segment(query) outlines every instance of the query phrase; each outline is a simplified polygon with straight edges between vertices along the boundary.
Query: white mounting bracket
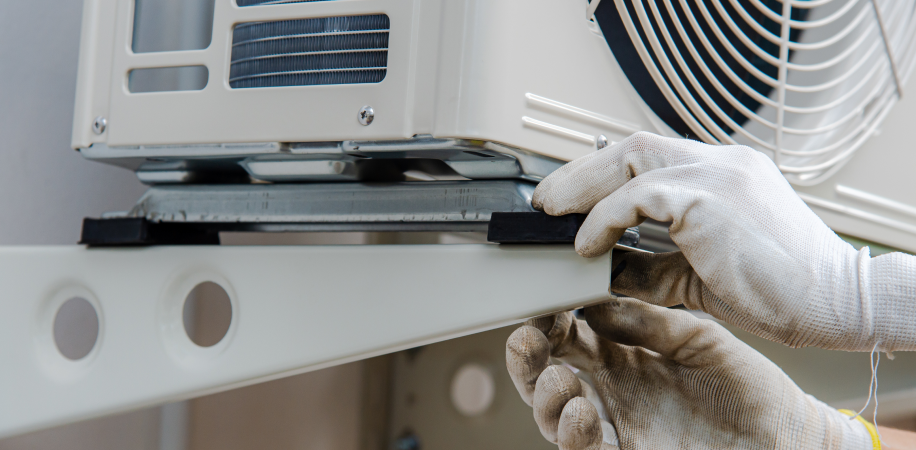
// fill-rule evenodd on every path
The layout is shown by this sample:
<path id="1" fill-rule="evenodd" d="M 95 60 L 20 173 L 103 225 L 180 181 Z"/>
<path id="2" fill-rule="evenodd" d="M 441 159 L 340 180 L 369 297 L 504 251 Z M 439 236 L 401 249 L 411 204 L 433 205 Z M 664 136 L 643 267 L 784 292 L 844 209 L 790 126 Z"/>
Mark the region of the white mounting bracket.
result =
<path id="1" fill-rule="evenodd" d="M 508 325 L 530 317 L 606 301 L 609 281 L 609 258 L 583 259 L 569 246 L 504 246 L 482 245 L 222 246 L 89 249 L 82 247 L 0 247 L 0 283 L 6 293 L 0 301 L 0 437 L 79 420 L 212 393 Z M 204 348 L 193 343 L 184 330 L 182 316 L 184 299 L 198 283 L 214 281 L 227 291 L 234 311 L 228 333 L 216 346 Z M 100 332 L 95 346 L 85 358 L 73 362 L 60 354 L 51 335 L 58 306 L 71 297 L 85 297 L 97 310 Z"/>

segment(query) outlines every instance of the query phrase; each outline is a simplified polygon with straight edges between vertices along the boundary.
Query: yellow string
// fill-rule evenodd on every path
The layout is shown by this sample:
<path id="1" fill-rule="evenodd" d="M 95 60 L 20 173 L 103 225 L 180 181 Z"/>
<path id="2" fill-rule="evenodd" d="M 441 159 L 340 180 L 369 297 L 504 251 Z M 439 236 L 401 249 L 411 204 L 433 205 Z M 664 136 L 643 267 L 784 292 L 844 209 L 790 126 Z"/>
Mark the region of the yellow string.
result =
<path id="1" fill-rule="evenodd" d="M 877 430 L 873 424 L 867 421 L 853 411 L 845 409 L 840 409 L 839 412 L 849 417 L 853 417 L 864 425 L 870 434 L 874 450 L 881 450 L 881 442 Z"/>

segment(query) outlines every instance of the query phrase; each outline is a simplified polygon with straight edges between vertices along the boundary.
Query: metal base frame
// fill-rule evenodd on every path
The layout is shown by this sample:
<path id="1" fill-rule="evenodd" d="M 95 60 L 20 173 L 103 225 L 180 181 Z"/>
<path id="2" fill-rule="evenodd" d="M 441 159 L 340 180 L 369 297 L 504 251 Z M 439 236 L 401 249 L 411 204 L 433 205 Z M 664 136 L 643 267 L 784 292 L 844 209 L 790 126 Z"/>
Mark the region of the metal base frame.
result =
<path id="1" fill-rule="evenodd" d="M 330 183 L 155 186 L 150 189 L 129 212 L 107 214 L 101 219 L 84 219 L 81 243 L 95 246 L 207 244 L 219 244 L 218 232 L 385 231 L 489 231 L 488 241 L 502 243 L 572 243 L 585 215 L 553 217 L 534 210 L 530 203 L 535 184 L 522 181 L 499 180 L 495 181 L 473 181 L 381 183 Z M 620 243 L 634 247 L 639 241 L 637 229 L 628 231 Z"/>
<path id="2" fill-rule="evenodd" d="M 0 341 L 8 343 L 3 347 L 4 382 L 0 386 L 0 437 L 79 420 L 207 394 L 516 323 L 527 318 L 605 301 L 609 282 L 609 257 L 583 259 L 569 246 L 505 246 L 473 245 L 243 247 L 223 246 L 194 246 L 121 249 L 87 249 L 83 247 L 0 247 L 0 281 L 6 290 L 0 305 Z M 225 338 L 212 347 L 199 347 L 190 340 L 183 327 L 183 303 L 192 289 L 202 282 L 214 282 L 226 290 L 232 306 L 232 320 Z M 97 311 L 99 336 L 88 356 L 75 361 L 63 357 L 54 343 L 53 328 L 56 312 L 63 302 L 74 297 L 85 298 Z"/>
<path id="3" fill-rule="evenodd" d="M 524 181 L 496 181 L 425 182 L 373 184 L 361 183 L 259 184 L 231 185 L 187 185 L 157 186 L 149 189 L 133 209 L 124 213 L 107 214 L 103 219 L 84 219 L 81 243 L 96 246 L 208 244 L 219 244 L 218 232 L 383 231 L 488 231 L 488 241 L 500 243 L 572 243 L 585 218 L 583 213 L 554 217 L 533 209 L 530 199 L 535 186 Z M 622 237 L 619 244 L 635 248 L 639 241 L 638 229 L 632 228 Z"/>
<path id="4" fill-rule="evenodd" d="M 429 181 L 425 182 L 380 183 L 233 184 L 219 185 L 168 185 L 151 187 L 129 212 L 105 216 L 142 218 L 157 222 L 188 223 L 225 223 L 229 222 L 325 224 L 344 223 L 468 223 L 475 222 L 486 225 L 493 211 L 535 211 L 530 204 L 535 184 L 521 181 Z"/>
<path id="5" fill-rule="evenodd" d="M 243 144 L 215 144 L 115 147 L 99 144 L 79 150 L 86 158 L 134 170 L 141 182 L 152 185 L 167 183 L 243 182 L 243 178 L 271 182 L 384 181 L 404 181 L 405 173 L 418 172 L 418 176 L 434 180 L 462 180 L 517 179 L 539 181 L 566 163 L 528 150 L 493 142 L 467 139 L 435 138 L 428 135 L 420 135 L 410 139 L 379 141 L 308 142 L 296 143 L 271 142 Z"/>

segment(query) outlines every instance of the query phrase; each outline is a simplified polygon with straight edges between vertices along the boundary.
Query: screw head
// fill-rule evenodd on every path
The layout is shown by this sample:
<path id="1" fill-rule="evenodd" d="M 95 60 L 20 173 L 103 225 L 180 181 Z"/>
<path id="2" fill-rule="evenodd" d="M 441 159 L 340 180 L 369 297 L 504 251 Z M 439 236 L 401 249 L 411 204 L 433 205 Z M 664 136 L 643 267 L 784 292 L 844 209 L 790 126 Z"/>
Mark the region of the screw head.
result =
<path id="1" fill-rule="evenodd" d="M 95 134 L 99 135 L 105 132 L 107 125 L 107 120 L 104 116 L 99 116 L 94 119 L 92 125 L 92 129 Z"/>
<path id="2" fill-rule="evenodd" d="M 597 137 L 596 142 L 596 146 L 598 150 L 600 150 L 608 146 L 609 142 L 606 136 L 602 134 Z"/>
<path id="3" fill-rule="evenodd" d="M 360 125 L 367 126 L 371 124 L 374 120 L 374 109 L 370 106 L 365 106 L 360 109 L 358 114 L 358 118 Z"/>

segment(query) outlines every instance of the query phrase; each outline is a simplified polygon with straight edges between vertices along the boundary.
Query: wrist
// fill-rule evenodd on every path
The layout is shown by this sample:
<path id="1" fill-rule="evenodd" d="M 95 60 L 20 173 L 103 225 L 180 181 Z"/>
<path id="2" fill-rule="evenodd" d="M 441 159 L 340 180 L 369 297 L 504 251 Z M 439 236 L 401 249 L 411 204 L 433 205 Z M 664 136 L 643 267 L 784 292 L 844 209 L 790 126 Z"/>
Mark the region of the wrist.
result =
<path id="1" fill-rule="evenodd" d="M 871 311 L 862 311 L 867 315 L 862 319 L 871 321 L 873 331 L 872 346 L 877 342 L 879 351 L 891 352 L 899 350 L 904 351 L 916 350 L 916 312 L 913 308 L 913 299 L 916 295 L 916 256 L 900 253 L 889 253 L 865 260 L 867 276 L 861 282 L 872 307 Z"/>
<path id="2" fill-rule="evenodd" d="M 856 447 L 861 448 L 868 448 L 876 450 L 881 450 L 881 439 L 876 427 L 870 422 L 858 415 L 854 411 L 843 409 L 837 411 L 844 416 L 846 416 L 848 421 L 856 423 L 861 426 L 857 435 L 856 441 L 858 441 Z M 861 431 L 863 428 L 868 436 L 870 446 L 863 446 L 862 440 L 863 434 Z"/>
<path id="3" fill-rule="evenodd" d="M 819 448 L 833 450 L 871 450 L 875 449 L 871 433 L 865 424 L 805 393 L 804 419 L 803 432 L 795 437 L 788 437 L 784 438 L 787 444 L 781 447 L 790 448 Z"/>

